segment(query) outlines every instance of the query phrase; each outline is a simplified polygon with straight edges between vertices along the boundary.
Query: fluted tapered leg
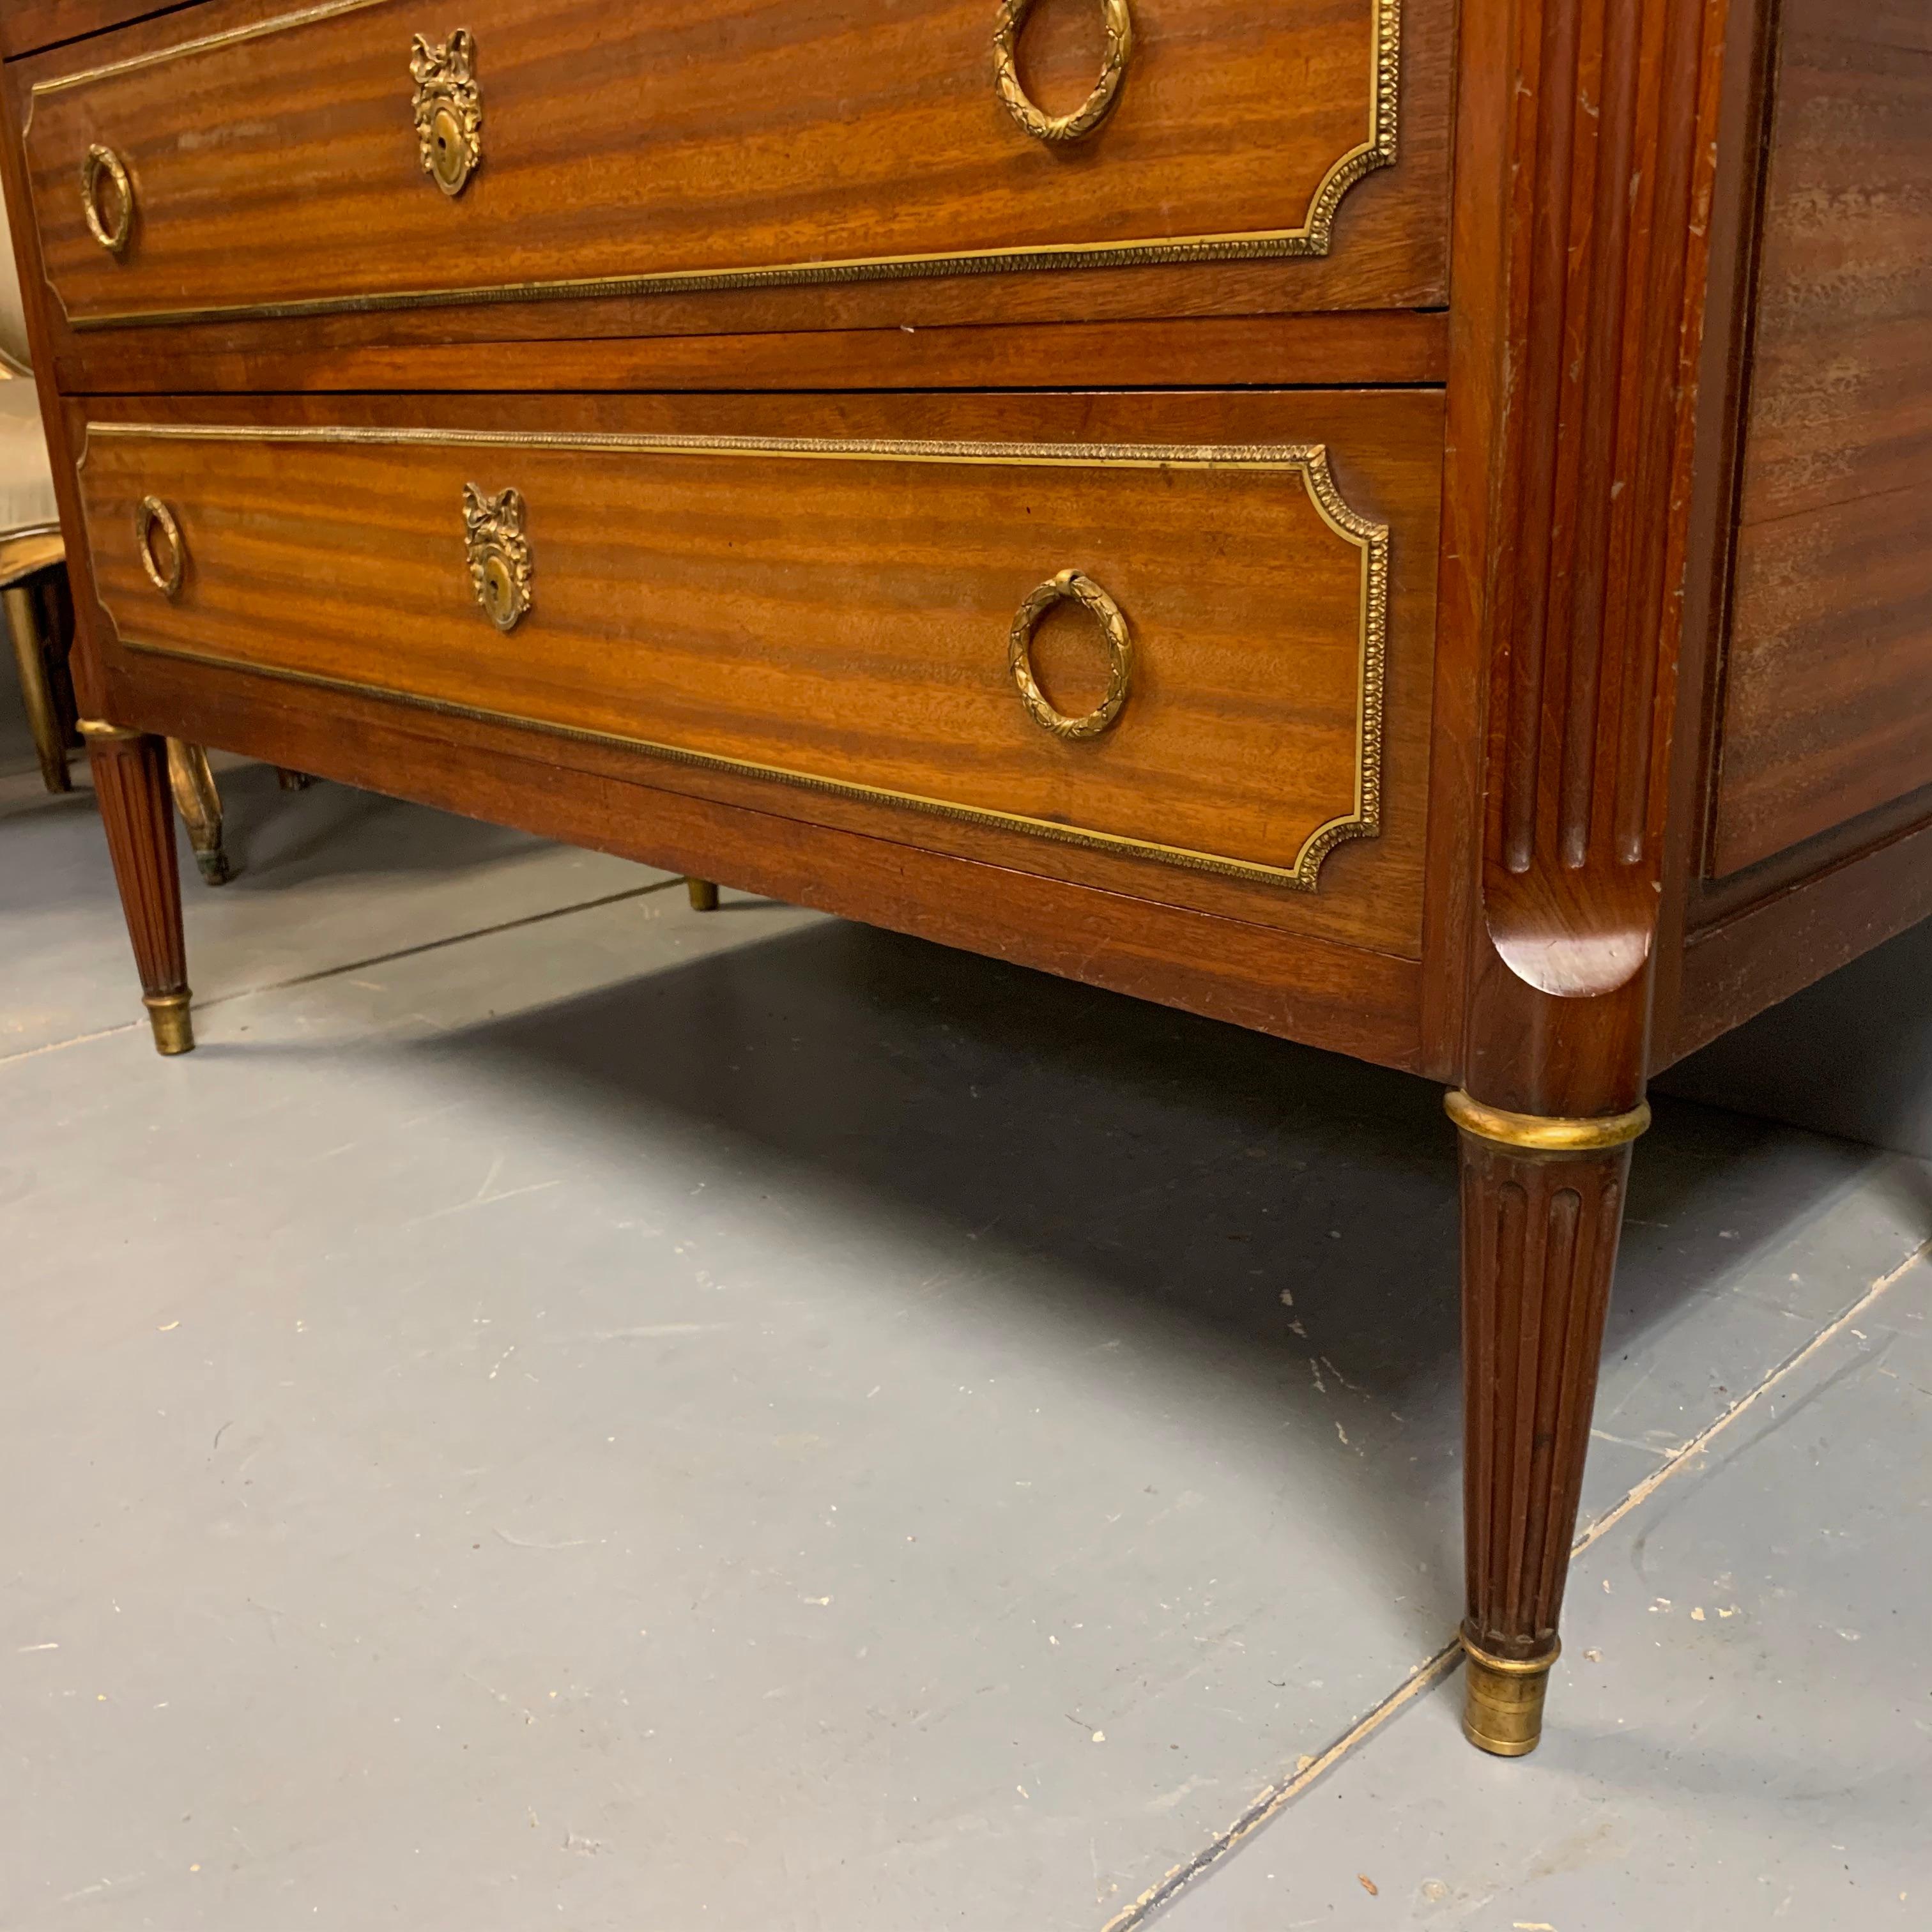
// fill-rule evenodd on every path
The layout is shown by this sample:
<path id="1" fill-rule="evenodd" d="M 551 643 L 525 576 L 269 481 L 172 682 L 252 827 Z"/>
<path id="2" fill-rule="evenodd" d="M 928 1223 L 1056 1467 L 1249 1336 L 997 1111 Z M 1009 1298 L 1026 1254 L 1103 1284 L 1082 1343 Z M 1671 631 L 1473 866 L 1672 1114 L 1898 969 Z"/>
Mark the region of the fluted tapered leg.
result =
<path id="1" fill-rule="evenodd" d="M 185 1052 L 193 1047 L 179 884 L 164 740 L 92 720 L 82 720 L 80 728 L 88 748 L 99 806 L 157 1048 L 165 1055 Z"/>
<path id="2" fill-rule="evenodd" d="M 1525 1755 L 1538 1742 L 1549 1672 L 1559 1652 L 1558 1628 L 1574 1531 L 1633 1141 L 1648 1119 L 1647 1109 L 1599 1120 L 1552 1120 L 1482 1108 L 1459 1093 L 1450 1100 L 1461 1134 L 1467 1613 L 1462 1634 L 1468 1660 L 1464 1729 L 1472 1743 L 1500 1756 Z"/>

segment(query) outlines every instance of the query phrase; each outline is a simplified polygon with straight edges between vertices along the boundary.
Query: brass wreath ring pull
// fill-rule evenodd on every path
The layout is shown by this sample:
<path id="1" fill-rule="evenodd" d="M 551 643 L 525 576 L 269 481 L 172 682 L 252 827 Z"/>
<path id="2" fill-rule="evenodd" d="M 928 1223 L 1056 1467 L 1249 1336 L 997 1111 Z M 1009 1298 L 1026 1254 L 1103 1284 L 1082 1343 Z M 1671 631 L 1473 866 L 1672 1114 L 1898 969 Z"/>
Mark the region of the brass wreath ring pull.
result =
<path id="1" fill-rule="evenodd" d="M 177 597 L 181 589 L 186 548 L 176 520 L 164 501 L 150 494 L 142 498 L 135 513 L 135 532 L 137 550 L 146 574 L 156 588 L 170 601 Z M 165 568 L 156 557 L 153 537 L 158 528 L 166 540 L 168 559 Z"/>
<path id="2" fill-rule="evenodd" d="M 1024 131 L 1041 140 L 1054 142 L 1078 141 L 1093 133 L 1106 118 L 1115 103 L 1133 47 L 1133 28 L 1128 0 L 1101 0 L 1106 43 L 1100 78 L 1085 101 L 1071 114 L 1048 116 L 1031 100 L 1020 83 L 1016 68 L 1018 40 L 1036 0 L 1001 0 L 994 34 L 996 86 L 1002 103 Z"/>
<path id="3" fill-rule="evenodd" d="M 130 236 L 134 208 L 134 195 L 128 172 L 118 157 L 109 148 L 98 143 L 91 145 L 81 165 L 81 188 L 84 215 L 88 230 L 98 244 L 118 258 L 124 252 Z M 100 186 L 104 175 L 112 184 L 116 199 L 115 217 L 111 226 L 103 218 L 100 202 Z"/>
<path id="4" fill-rule="evenodd" d="M 1119 606 L 1094 579 L 1070 568 L 1040 585 L 1027 598 L 1016 616 L 1010 634 L 1009 669 L 1023 704 L 1034 721 L 1057 736 L 1070 740 L 1094 737 L 1105 731 L 1116 719 L 1128 696 L 1134 661 L 1134 646 L 1126 620 Z M 1042 616 L 1054 605 L 1068 598 L 1078 602 L 1098 620 L 1108 645 L 1110 668 L 1106 692 L 1096 709 L 1081 717 L 1070 717 L 1055 709 L 1042 692 L 1034 675 L 1030 658 L 1032 638 Z"/>

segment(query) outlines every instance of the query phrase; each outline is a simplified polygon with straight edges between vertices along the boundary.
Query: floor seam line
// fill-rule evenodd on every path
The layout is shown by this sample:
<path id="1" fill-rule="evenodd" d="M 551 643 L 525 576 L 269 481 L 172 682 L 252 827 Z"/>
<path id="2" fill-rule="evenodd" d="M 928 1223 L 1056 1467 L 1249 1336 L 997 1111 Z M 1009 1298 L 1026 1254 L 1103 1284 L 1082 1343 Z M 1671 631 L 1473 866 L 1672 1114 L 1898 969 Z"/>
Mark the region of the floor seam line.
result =
<path id="1" fill-rule="evenodd" d="M 430 952 L 477 938 L 494 936 L 571 914 L 602 908 L 667 890 L 682 881 L 676 877 L 625 891 L 525 916 L 260 986 L 243 988 L 193 1002 L 193 1011 L 199 1012 L 256 996 L 317 982 L 334 976 Z M 142 1022 L 133 1021 L 0 1057 L 0 1066 L 137 1029 Z"/>
<path id="2" fill-rule="evenodd" d="M 431 952 L 478 938 L 494 936 L 588 910 L 597 910 L 666 890 L 681 882 L 674 878 L 639 887 L 459 933 L 261 986 L 238 989 L 194 1002 L 194 1010 L 198 1012 L 268 993 L 316 983 L 328 978 Z"/>
<path id="3" fill-rule="evenodd" d="M 1879 1277 L 1841 1313 L 1743 1395 L 1698 1434 L 1671 1454 L 1662 1466 L 1640 1481 L 1612 1508 L 1588 1525 L 1572 1546 L 1573 1562 L 1645 1500 L 1772 1389 L 1838 1336 L 1918 1262 L 1932 1252 L 1932 1238 L 1912 1249 L 1896 1266 Z"/>
<path id="4" fill-rule="evenodd" d="M 1102 1928 L 1102 1932 L 1133 1932 L 1313 1784 L 1406 1706 L 1449 1675 L 1464 1655 L 1460 1633 L 1318 1756 L 1304 1762 L 1285 1784 L 1266 1788 L 1233 1822 L 1198 1852 L 1169 1872 Z M 1837 1337 L 1916 1264 L 1932 1253 L 1932 1238 L 1927 1239 L 1870 1285 L 1851 1304 L 1697 1435 L 1668 1455 L 1665 1461 L 1580 1534 L 1571 1546 L 1571 1561 L 1577 1559 L 1775 1385 Z"/>
<path id="5" fill-rule="evenodd" d="M 0 1067 L 76 1046 L 110 1037 L 138 1028 L 142 1022 L 130 1021 L 92 1032 L 22 1049 L 18 1052 L 0 1056 Z"/>
<path id="6" fill-rule="evenodd" d="M 1306 1760 L 1286 1783 L 1264 1790 L 1238 1819 L 1193 1857 L 1176 1867 L 1102 1928 L 1101 1932 L 1132 1932 L 1322 1777 L 1376 1730 L 1448 1676 L 1463 1654 L 1459 1636 L 1430 1656 L 1406 1680 L 1314 1759 Z"/>

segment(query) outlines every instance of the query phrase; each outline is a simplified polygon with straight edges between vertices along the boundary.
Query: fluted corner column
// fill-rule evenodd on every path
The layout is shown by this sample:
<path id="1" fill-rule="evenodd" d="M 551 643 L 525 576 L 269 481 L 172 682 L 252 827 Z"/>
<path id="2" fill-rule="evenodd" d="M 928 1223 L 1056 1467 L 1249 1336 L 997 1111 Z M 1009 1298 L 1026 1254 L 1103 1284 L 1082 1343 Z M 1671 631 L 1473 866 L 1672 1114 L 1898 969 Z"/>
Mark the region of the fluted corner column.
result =
<path id="1" fill-rule="evenodd" d="M 82 719 L 78 725 L 88 751 L 99 807 L 157 1049 L 165 1056 L 185 1053 L 194 1046 L 186 970 L 181 898 L 165 740 L 95 719 Z"/>
<path id="2" fill-rule="evenodd" d="M 1466 1606 L 1462 1638 L 1468 1659 L 1463 1730 L 1472 1744 L 1499 1756 L 1524 1756 L 1539 1742 L 1549 1673 L 1560 1652 L 1558 1628 L 1576 1522 L 1633 1142 L 1649 1122 L 1646 1105 L 1618 1115 L 1576 1120 L 1527 1116 L 1485 1107 L 1459 1090 L 1448 1096 L 1448 1111 L 1461 1132 Z"/>

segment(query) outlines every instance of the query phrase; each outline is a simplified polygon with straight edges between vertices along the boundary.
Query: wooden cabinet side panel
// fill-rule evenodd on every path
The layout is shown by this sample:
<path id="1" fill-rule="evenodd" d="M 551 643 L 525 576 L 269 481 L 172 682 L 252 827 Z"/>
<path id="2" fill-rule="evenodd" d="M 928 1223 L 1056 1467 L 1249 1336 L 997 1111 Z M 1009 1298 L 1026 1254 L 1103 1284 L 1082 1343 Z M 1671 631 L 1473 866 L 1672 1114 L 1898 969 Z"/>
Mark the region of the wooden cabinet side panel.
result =
<path id="1" fill-rule="evenodd" d="M 1743 449 L 1731 628 L 1724 668 L 1712 871 L 1725 877 L 1932 783 L 1932 14 L 1908 0 L 1846 8 L 1839 0 L 1785 0 L 1777 62 L 1760 260 L 1755 350 Z"/>

